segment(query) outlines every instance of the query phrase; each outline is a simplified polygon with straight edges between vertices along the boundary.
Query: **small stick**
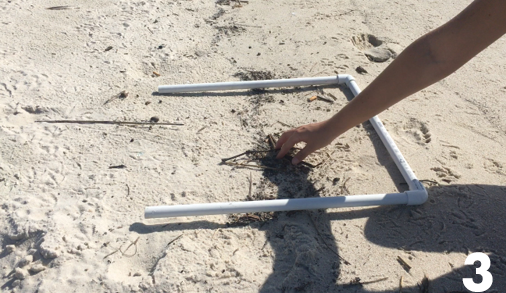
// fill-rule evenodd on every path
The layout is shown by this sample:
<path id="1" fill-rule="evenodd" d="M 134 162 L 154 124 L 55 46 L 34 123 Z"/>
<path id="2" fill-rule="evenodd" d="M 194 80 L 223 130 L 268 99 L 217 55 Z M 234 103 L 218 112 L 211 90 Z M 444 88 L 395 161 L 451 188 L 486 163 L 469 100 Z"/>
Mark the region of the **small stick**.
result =
<path id="1" fill-rule="evenodd" d="M 387 280 L 388 278 L 389 277 L 385 277 L 380 279 L 369 281 L 364 282 L 360 281 L 359 284 L 363 284 L 362 285 L 375 283 Z"/>
<path id="2" fill-rule="evenodd" d="M 166 123 L 162 122 L 158 123 L 148 122 L 138 122 L 116 121 L 108 121 L 88 120 L 38 120 L 34 122 L 41 123 L 65 123 L 86 124 L 107 124 L 128 125 L 169 125 L 182 126 L 185 124 L 179 123 Z"/>
<path id="3" fill-rule="evenodd" d="M 65 10 L 73 8 L 69 6 L 56 6 L 47 8 L 45 9 L 49 10 Z"/>
<path id="4" fill-rule="evenodd" d="M 293 128 L 293 126 L 286 123 L 282 122 L 278 120 L 279 121 L 277 121 L 270 126 L 272 126 L 276 124 L 277 123 L 281 124 L 282 126 L 289 127 Z"/>
<path id="5" fill-rule="evenodd" d="M 247 27 L 262 28 L 262 26 L 251 25 L 236 23 L 234 23 L 234 25 L 239 26 Z"/>
<path id="6" fill-rule="evenodd" d="M 117 165 L 113 166 L 109 166 L 109 169 L 121 169 L 128 168 L 124 165 Z"/>
<path id="7" fill-rule="evenodd" d="M 274 150 L 276 147 L 276 141 L 272 135 L 270 133 L 268 136 L 270 145 L 272 150 Z"/>
<path id="8" fill-rule="evenodd" d="M 272 150 L 259 151 L 255 151 L 249 150 L 237 155 L 227 158 L 221 159 L 223 163 L 230 160 L 237 158 L 241 156 L 250 154 L 255 153 L 266 153 L 271 151 Z"/>
<path id="9" fill-rule="evenodd" d="M 341 186 L 341 190 L 344 190 L 348 194 L 350 193 L 346 186 L 346 184 L 351 177 L 347 177 L 349 178 L 346 178 Z"/>
<path id="10" fill-rule="evenodd" d="M 332 252 L 347 265 L 351 265 L 350 264 L 347 260 L 342 257 L 328 245 L 318 229 L 316 224 L 312 216 L 312 214 L 313 213 L 309 212 L 309 217 L 317 233 L 321 239 L 321 240 L 327 248 L 328 249 Z"/>
<path id="11" fill-rule="evenodd" d="M 127 190 L 127 196 L 131 195 L 130 194 L 130 188 L 128 184 L 126 184 Z"/>
<path id="12" fill-rule="evenodd" d="M 319 95 L 315 97 L 317 97 L 317 99 L 333 104 L 335 102 L 330 99 L 325 98 Z"/>
<path id="13" fill-rule="evenodd" d="M 174 242 L 183 236 L 183 234 L 180 235 L 169 242 L 166 246 L 167 247 Z"/>
<path id="14" fill-rule="evenodd" d="M 331 93 L 324 93 L 334 99 L 334 101 L 337 101 L 337 98 Z"/>
<path id="15" fill-rule="evenodd" d="M 397 259 L 399 263 L 401 263 L 402 266 L 408 271 L 412 268 L 404 259 L 399 256 L 398 255 Z"/>
<path id="16" fill-rule="evenodd" d="M 252 174 L 250 171 L 249 184 L 249 193 L 248 198 L 251 199 L 252 189 Z"/>
<path id="17" fill-rule="evenodd" d="M 259 168 L 275 170 L 279 170 L 278 168 L 274 168 L 266 166 L 259 165 L 241 164 L 234 163 L 230 162 L 224 162 L 226 165 L 242 167 L 250 167 Z"/>
<path id="18" fill-rule="evenodd" d="M 109 254 L 104 257 L 103 259 L 105 259 L 110 256 L 118 252 L 120 250 L 118 249 Z"/>
<path id="19" fill-rule="evenodd" d="M 447 147 L 460 149 L 460 147 L 452 145 L 440 144 L 443 146 Z"/>
<path id="20" fill-rule="evenodd" d="M 203 127 L 196 132 L 199 133 L 208 127 L 206 126 Z"/>
<path id="21" fill-rule="evenodd" d="M 137 243 L 140 238 L 139 236 L 135 241 L 130 243 L 130 245 L 124 250 L 126 251 L 122 251 L 120 246 L 119 250 L 122 254 L 124 256 L 128 257 L 132 257 L 136 255 L 137 251 Z M 129 251 L 127 250 L 133 245 L 135 245 L 135 250 L 133 254 L 129 255 L 128 256 L 125 252 Z"/>
<path id="22" fill-rule="evenodd" d="M 162 255 L 156 260 L 154 264 L 150 270 L 149 274 L 147 275 L 151 275 L 154 283 L 155 283 L 155 281 L 154 272 L 160 260 L 164 258 L 167 254 L 167 251 L 164 251 Z M 182 234 L 177 237 L 169 242 L 166 246 L 165 249 L 171 244 L 183 236 L 183 234 Z"/>
<path id="23" fill-rule="evenodd" d="M 399 293 L 402 293 L 403 285 L 403 276 L 401 276 L 399 282 Z"/>

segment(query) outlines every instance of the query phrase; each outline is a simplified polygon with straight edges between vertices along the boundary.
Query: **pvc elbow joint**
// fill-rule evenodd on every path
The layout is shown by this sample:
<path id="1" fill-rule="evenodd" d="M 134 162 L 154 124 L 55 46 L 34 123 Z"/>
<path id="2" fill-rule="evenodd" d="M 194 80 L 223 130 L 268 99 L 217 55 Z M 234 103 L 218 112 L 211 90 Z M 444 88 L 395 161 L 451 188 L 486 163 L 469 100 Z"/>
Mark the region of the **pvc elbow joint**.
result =
<path id="1" fill-rule="evenodd" d="M 420 205 L 426 202 L 428 198 L 428 192 L 427 192 L 424 187 L 423 189 L 410 190 L 405 192 L 406 193 L 408 198 L 408 202 L 407 205 Z"/>

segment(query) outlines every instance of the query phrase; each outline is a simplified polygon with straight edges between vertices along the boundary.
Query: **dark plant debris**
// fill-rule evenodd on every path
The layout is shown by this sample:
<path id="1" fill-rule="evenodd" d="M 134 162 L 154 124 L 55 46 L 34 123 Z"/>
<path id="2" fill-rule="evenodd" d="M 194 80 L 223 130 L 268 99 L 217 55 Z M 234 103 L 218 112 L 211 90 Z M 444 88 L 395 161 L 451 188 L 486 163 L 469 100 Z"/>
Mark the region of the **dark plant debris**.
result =
<path id="1" fill-rule="evenodd" d="M 276 78 L 275 74 L 269 71 L 260 71 L 250 70 L 246 70 L 244 71 L 240 71 L 234 74 L 233 76 L 238 78 L 243 81 L 266 80 L 270 80 Z"/>
<path id="2" fill-rule="evenodd" d="M 109 169 L 124 169 L 128 167 L 124 165 L 116 165 L 114 166 L 109 166 Z"/>

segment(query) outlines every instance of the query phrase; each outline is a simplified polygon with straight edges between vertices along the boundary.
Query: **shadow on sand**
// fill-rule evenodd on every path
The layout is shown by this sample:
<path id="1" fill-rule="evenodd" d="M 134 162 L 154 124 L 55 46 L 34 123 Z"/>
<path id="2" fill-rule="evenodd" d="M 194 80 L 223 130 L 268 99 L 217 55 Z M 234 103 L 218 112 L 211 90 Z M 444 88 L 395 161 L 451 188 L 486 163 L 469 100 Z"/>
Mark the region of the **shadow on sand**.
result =
<path id="1" fill-rule="evenodd" d="M 493 286 L 486 292 L 503 292 L 506 287 L 506 187 L 490 185 L 449 185 L 429 188 L 429 201 L 421 206 L 378 207 L 348 212 L 307 211 L 277 212 L 274 219 L 259 225 L 259 230 L 265 231 L 270 245 L 274 253 L 273 271 L 258 292 L 342 292 L 375 293 L 398 292 L 398 290 L 386 291 L 367 291 L 359 285 L 349 286 L 336 285 L 340 270 L 348 263 L 338 257 L 338 246 L 330 228 L 331 221 L 344 221 L 357 218 L 369 218 L 363 233 L 370 242 L 385 247 L 427 252 L 460 252 L 464 253 L 485 252 L 490 256 L 492 266 L 489 270 L 494 278 Z M 277 198 L 298 198 L 319 196 L 317 191 L 308 178 L 309 170 L 295 167 L 285 164 L 281 171 L 265 170 L 263 175 L 266 181 L 277 187 Z M 482 278 L 474 273 L 477 266 L 459 266 L 450 273 L 430 281 L 430 289 L 422 292 L 441 292 L 450 293 L 469 292 L 463 285 L 462 278 L 473 278 L 477 284 Z M 165 225 L 147 226 L 138 222 L 132 225 L 129 230 L 144 233 L 192 229 L 214 229 L 227 227 L 226 225 L 205 221 L 198 221 L 190 223 L 173 223 Z M 374 145 L 380 164 L 386 167 L 397 188 L 401 193 L 407 186 L 376 133 L 371 131 L 369 137 Z M 402 292 L 421 292 L 419 287 L 403 288 Z M 353 98 L 350 91 L 341 87 L 342 92 L 349 99 Z M 372 130 L 372 126 L 367 122 L 362 125 L 366 130 Z M 264 165 L 272 164 L 272 158 L 265 158 Z M 184 94 L 190 96 L 203 94 Z"/>

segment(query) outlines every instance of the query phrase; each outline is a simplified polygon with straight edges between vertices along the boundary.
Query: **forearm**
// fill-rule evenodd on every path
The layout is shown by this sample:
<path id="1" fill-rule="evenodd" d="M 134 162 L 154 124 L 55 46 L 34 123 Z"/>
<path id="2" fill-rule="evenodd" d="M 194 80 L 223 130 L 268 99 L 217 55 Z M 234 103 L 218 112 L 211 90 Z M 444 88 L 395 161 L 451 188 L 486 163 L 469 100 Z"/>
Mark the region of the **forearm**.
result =
<path id="1" fill-rule="evenodd" d="M 354 99 L 330 120 L 329 126 L 336 137 L 358 124 L 365 121 L 412 94 L 448 76 L 505 33 L 506 23 L 503 16 L 506 9 L 506 1 L 500 0 L 493 1 L 485 0 L 477 0 L 451 21 L 439 28 L 418 39 L 402 52 L 363 92 Z"/>
<path id="2" fill-rule="evenodd" d="M 337 137 L 354 126 L 369 119 L 394 104 L 412 94 L 436 82 L 452 73 L 481 51 L 503 35 L 506 31 L 506 0 L 476 0 L 463 11 L 449 22 L 417 40 L 405 50 L 360 94 L 329 120 L 305 125 L 286 131 L 277 142 L 276 147 L 279 151 L 277 158 L 285 156 L 295 144 L 302 141 L 307 145 L 293 157 L 292 163 L 297 164 L 313 152 L 329 144 Z"/>

